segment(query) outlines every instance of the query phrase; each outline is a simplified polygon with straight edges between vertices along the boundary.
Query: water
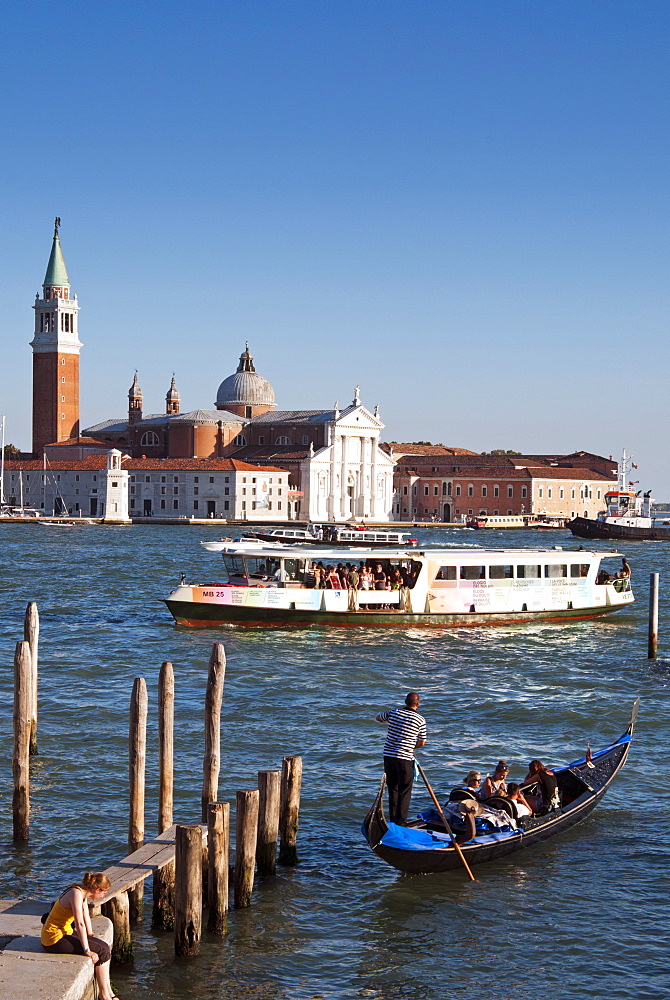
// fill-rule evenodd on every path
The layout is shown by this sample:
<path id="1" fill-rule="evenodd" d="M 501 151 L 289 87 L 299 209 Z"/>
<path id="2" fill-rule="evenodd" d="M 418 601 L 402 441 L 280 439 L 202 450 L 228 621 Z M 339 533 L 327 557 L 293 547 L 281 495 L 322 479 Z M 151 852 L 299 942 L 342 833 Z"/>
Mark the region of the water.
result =
<path id="1" fill-rule="evenodd" d="M 3 567 L 0 639 L 4 669 L 1 674 L 0 896 L 50 897 L 86 869 L 100 869 L 127 853 L 127 708 L 134 676 L 145 675 L 149 690 L 147 833 L 155 831 L 157 778 L 156 687 L 160 661 L 171 659 L 176 672 L 175 817 L 184 822 L 198 821 L 203 747 L 202 708 L 211 641 L 222 639 L 227 650 L 220 797 L 234 801 L 235 789 L 255 786 L 257 770 L 280 767 L 282 755 L 300 753 L 305 758 L 298 866 L 257 884 L 251 909 L 232 913 L 226 940 L 205 937 L 199 959 L 175 961 L 170 934 L 152 932 L 147 921 L 137 934 L 135 966 L 112 977 L 123 1000 L 170 998 L 299 1000 L 359 998 L 366 1000 L 440 1000 L 449 993 L 482 1000 L 558 998 L 667 998 L 670 980 L 665 939 L 670 832 L 666 825 L 670 660 L 646 661 L 648 573 L 661 572 L 660 649 L 670 650 L 670 609 L 666 584 L 670 576 L 670 547 L 652 543 L 627 546 L 638 604 L 611 618 L 589 623 L 450 631 L 180 630 L 160 602 L 184 569 L 191 578 L 211 579 L 218 559 L 197 544 L 214 530 L 176 527 L 41 529 L 35 525 L 0 525 Z M 420 690 L 429 739 L 421 758 L 433 786 L 445 793 L 472 765 L 487 770 L 503 755 L 519 779 L 534 755 L 556 765 L 621 735 L 635 697 L 642 697 L 638 726 L 628 764 L 594 815 L 571 832 L 505 861 L 476 869 L 476 884 L 460 873 L 406 877 L 379 862 L 362 840 L 358 828 L 378 786 L 384 731 L 373 716 L 400 700 L 409 689 Z M 11 842 L 11 662 L 26 603 L 37 599 L 41 614 L 39 755 L 33 766 L 33 813 L 30 846 L 17 848 Z M 422 541 L 516 546 L 576 544 L 569 534 L 475 533 L 434 529 L 419 533 Z M 413 804 L 425 804 L 426 796 L 417 791 Z"/>

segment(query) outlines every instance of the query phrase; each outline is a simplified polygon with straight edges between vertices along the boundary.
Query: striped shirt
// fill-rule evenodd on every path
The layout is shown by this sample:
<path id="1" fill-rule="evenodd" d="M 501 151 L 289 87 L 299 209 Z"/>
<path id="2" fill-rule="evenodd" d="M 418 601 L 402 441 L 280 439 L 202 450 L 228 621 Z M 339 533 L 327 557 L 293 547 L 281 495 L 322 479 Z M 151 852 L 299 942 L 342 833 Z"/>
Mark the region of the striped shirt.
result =
<path id="1" fill-rule="evenodd" d="M 394 708 L 382 713 L 377 717 L 384 722 L 388 722 L 388 731 L 383 753 L 386 756 L 393 757 L 404 760 L 414 760 L 414 751 L 417 741 L 426 741 L 426 721 L 416 710 Z"/>

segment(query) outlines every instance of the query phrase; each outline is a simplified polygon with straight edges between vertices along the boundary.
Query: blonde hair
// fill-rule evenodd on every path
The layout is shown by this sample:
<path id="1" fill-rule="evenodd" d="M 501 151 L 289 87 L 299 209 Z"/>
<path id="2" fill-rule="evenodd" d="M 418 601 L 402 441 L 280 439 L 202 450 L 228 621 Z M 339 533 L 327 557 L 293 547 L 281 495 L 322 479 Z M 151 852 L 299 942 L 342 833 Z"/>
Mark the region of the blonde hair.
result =
<path id="1" fill-rule="evenodd" d="M 111 887 L 111 883 L 108 877 L 102 872 L 86 872 L 83 877 L 80 887 L 89 892 L 102 891 L 106 891 Z"/>

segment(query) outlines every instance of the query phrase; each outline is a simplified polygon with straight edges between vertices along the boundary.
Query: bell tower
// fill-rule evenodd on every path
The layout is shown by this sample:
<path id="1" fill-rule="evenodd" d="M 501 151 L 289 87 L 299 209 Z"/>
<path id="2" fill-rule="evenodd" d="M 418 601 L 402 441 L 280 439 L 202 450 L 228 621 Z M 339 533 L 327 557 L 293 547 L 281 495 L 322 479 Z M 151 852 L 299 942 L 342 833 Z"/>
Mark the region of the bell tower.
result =
<path id="1" fill-rule="evenodd" d="M 35 330 L 31 346 L 33 350 L 33 432 L 32 449 L 36 458 L 41 458 L 45 445 L 79 436 L 79 353 L 82 345 L 78 338 L 78 315 L 79 307 L 76 296 L 72 296 L 59 238 L 60 218 L 56 218 L 52 247 L 44 280 L 42 299 L 37 294 L 34 306 L 35 314 Z"/>

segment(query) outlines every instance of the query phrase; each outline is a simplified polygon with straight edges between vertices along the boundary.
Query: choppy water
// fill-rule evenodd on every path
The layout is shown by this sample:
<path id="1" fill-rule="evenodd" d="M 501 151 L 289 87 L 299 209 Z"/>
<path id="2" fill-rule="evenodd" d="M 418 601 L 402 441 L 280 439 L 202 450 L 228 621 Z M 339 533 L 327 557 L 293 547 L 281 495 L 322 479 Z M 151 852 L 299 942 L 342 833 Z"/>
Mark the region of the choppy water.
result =
<path id="1" fill-rule="evenodd" d="M 214 559 L 197 544 L 211 529 L 168 527 L 41 529 L 34 525 L 0 525 L 2 611 L 0 619 L 3 772 L 0 776 L 0 896 L 49 896 L 87 868 L 101 868 L 124 855 L 127 835 L 127 707 L 134 676 L 145 675 L 149 689 L 147 832 L 156 830 L 156 684 L 161 660 L 172 659 L 176 671 L 175 818 L 188 823 L 199 818 L 202 753 L 202 709 L 210 642 L 223 639 L 228 660 L 223 709 L 221 799 L 255 783 L 257 770 L 280 766 L 283 754 L 302 753 L 305 768 L 299 840 L 301 864 L 257 885 L 251 909 L 232 913 L 227 939 L 205 938 L 199 959 L 174 961 L 171 935 L 138 929 L 135 966 L 112 977 L 123 1000 L 170 998 L 301 1000 L 340 998 L 431 1000 L 454 994 L 480 1000 L 559 998 L 668 998 L 670 987 L 666 934 L 670 849 L 666 771 L 669 739 L 670 660 L 646 661 L 648 573 L 661 572 L 661 650 L 670 653 L 670 547 L 652 543 L 627 546 L 638 604 L 602 622 L 453 631 L 217 630 L 190 632 L 176 628 L 161 602 L 183 569 L 192 578 L 211 575 Z M 533 755 L 558 764 L 621 735 L 635 697 L 643 699 L 628 765 L 599 809 L 577 829 L 529 852 L 478 870 L 476 884 L 459 874 L 403 877 L 372 856 L 358 828 L 378 785 L 384 729 L 373 721 L 376 713 L 400 700 L 411 687 L 420 690 L 430 738 L 421 758 L 434 786 L 445 792 L 473 765 L 487 770 L 503 755 L 519 778 Z M 37 599 L 41 613 L 39 757 L 34 762 L 32 831 L 29 847 L 17 848 L 11 842 L 11 664 L 27 601 Z M 420 538 L 454 544 L 576 544 L 568 534 L 553 532 L 549 540 L 515 532 L 480 535 L 435 529 Z"/>

